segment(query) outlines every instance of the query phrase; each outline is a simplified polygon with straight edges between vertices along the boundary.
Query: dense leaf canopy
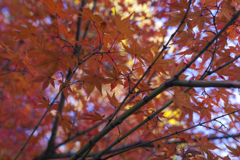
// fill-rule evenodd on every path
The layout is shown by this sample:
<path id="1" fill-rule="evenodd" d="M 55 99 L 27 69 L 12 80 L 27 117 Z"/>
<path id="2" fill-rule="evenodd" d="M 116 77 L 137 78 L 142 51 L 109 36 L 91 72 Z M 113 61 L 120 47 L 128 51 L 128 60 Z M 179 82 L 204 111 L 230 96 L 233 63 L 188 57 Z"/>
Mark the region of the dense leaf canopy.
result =
<path id="1" fill-rule="evenodd" d="M 226 160 L 240 156 L 240 146 L 238 138 L 240 131 L 239 105 L 240 71 L 239 59 L 240 53 L 240 0 L 68 0 L 64 1 L 60 0 L 0 0 L 0 148 L 0 159 L 44 160 L 49 159 L 114 159 L 118 160 L 147 159 L 151 160 L 164 159 L 205 160 L 203 159 Z"/>

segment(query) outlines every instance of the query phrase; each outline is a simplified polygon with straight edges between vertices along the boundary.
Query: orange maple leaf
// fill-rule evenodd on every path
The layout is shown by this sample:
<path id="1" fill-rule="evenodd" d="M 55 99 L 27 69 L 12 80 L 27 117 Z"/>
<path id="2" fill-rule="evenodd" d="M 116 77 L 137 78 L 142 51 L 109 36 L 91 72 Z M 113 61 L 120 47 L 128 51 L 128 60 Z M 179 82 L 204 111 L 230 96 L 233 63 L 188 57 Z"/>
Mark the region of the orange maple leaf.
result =
<path id="1" fill-rule="evenodd" d="M 7 35 L 15 36 L 17 40 L 18 39 L 25 39 L 30 37 L 31 39 L 35 41 L 37 37 L 36 36 L 39 31 L 38 30 L 36 27 L 28 25 L 27 27 L 12 25 L 13 31 L 5 31 L 4 34 L 9 34 Z"/>
<path id="2" fill-rule="evenodd" d="M 236 108 L 235 107 L 228 104 L 228 101 L 225 101 L 224 104 L 225 108 L 224 106 L 224 109 L 226 113 L 230 113 L 235 111 L 238 109 Z M 234 122 L 234 118 L 238 119 L 239 121 L 240 119 L 240 117 L 234 113 L 235 114 L 232 114 L 228 115 L 230 119 Z"/>
<path id="3" fill-rule="evenodd" d="M 187 45 L 188 45 L 190 49 L 193 45 L 194 47 L 194 42 L 193 44 L 195 37 L 194 32 L 190 31 L 192 30 L 188 30 L 186 31 L 182 31 L 179 35 L 180 39 L 179 39 L 173 43 L 171 44 L 178 44 L 182 46 Z"/>
<path id="4" fill-rule="evenodd" d="M 107 91 L 107 96 L 110 103 L 113 107 L 118 108 L 118 107 L 120 104 L 117 100 L 115 96 L 115 93 L 113 93 L 112 98 L 108 93 Z"/>
<path id="5" fill-rule="evenodd" d="M 115 14 L 115 22 L 119 32 L 123 34 L 126 33 L 131 32 L 130 27 L 130 19 L 133 14 L 131 14 L 127 17 L 121 20 L 121 17 L 119 15 Z"/>
<path id="6" fill-rule="evenodd" d="M 180 12 L 173 12 L 167 13 L 172 16 L 172 19 L 168 20 L 165 24 L 167 26 L 174 26 L 180 24 L 180 23 L 182 20 L 185 14 L 185 11 L 184 10 L 180 10 Z"/>
<path id="7" fill-rule="evenodd" d="M 127 66 L 126 65 L 123 61 L 121 63 L 120 61 L 118 65 L 117 66 L 117 67 L 120 71 L 126 75 L 129 75 L 127 74 L 131 72 L 131 71 L 129 67 Z"/>
<path id="8" fill-rule="evenodd" d="M 65 37 L 68 37 L 69 36 L 69 32 L 67 28 L 64 24 L 61 24 L 61 22 L 58 22 L 58 24 L 56 24 L 56 26 L 61 33 L 64 34 Z"/>
<path id="9" fill-rule="evenodd" d="M 174 62 L 171 60 L 163 59 L 163 56 L 165 55 L 162 54 L 155 63 L 152 67 L 154 69 L 159 73 L 161 73 L 167 75 L 169 74 L 170 67 L 169 66 Z M 153 55 L 155 54 L 149 53 L 148 56 L 149 62 L 151 63 L 155 60 L 156 56 Z"/>
<path id="10" fill-rule="evenodd" d="M 211 22 L 209 18 L 208 17 L 210 13 L 206 12 L 205 11 L 205 10 L 201 8 L 195 7 L 194 10 L 194 12 L 189 15 L 189 18 L 191 18 L 191 21 L 187 21 L 189 22 L 188 25 L 192 27 L 191 28 L 195 27 L 196 26 L 198 27 L 199 31 L 202 31 L 204 27 L 207 24 L 205 23 L 210 24 L 211 24 Z"/>
<path id="11" fill-rule="evenodd" d="M 83 8 L 82 7 L 83 11 L 76 11 L 76 12 L 81 14 L 83 16 L 79 16 L 85 19 L 90 20 L 93 22 L 98 23 L 96 24 L 101 24 L 101 22 L 103 22 L 102 18 L 98 15 L 92 13 L 92 11 L 91 11 L 87 8 Z"/>
<path id="12" fill-rule="evenodd" d="M 177 74 L 184 66 L 184 61 L 183 60 L 178 64 L 174 64 L 174 62 L 170 73 L 171 78 L 172 77 L 174 77 L 176 73 Z M 179 78 L 180 79 L 184 79 L 184 81 L 186 77 L 188 77 L 183 74 L 181 74 Z"/>
<path id="13" fill-rule="evenodd" d="M 95 39 L 93 39 L 90 41 L 81 39 L 81 41 L 76 41 L 74 42 L 81 46 L 92 47 L 94 43 Z"/>
<path id="14" fill-rule="evenodd" d="M 214 112 L 214 111 L 210 106 L 208 107 L 201 106 L 199 109 L 200 113 L 200 119 L 201 119 L 205 117 L 207 119 L 205 120 L 210 120 L 211 119 L 211 115 L 213 114 L 210 114 Z"/>
<path id="15" fill-rule="evenodd" d="M 72 55 L 65 53 L 60 52 L 62 51 L 55 51 L 57 52 L 46 50 L 41 51 L 43 52 L 44 56 L 46 56 L 45 59 L 37 64 L 36 67 L 50 67 L 50 68 L 53 72 L 57 72 L 59 68 L 63 69 L 64 70 L 68 70 L 68 68 L 72 65 L 70 64 L 75 64 L 76 60 L 76 57 L 73 57 Z"/>
<path id="16" fill-rule="evenodd" d="M 86 74 L 85 76 L 80 79 L 87 82 L 86 87 L 87 85 L 86 93 L 87 91 L 87 97 L 89 97 L 89 96 L 92 92 L 95 87 L 98 89 L 101 94 L 102 94 L 102 82 L 106 82 L 105 78 L 100 75 L 102 74 L 99 74 L 95 73 L 95 71 L 91 69 L 83 69 L 83 70 Z"/>
<path id="17" fill-rule="evenodd" d="M 199 145 L 201 150 L 209 155 L 213 155 L 214 154 L 210 151 L 208 150 L 220 149 L 214 144 L 209 142 L 207 137 L 209 136 L 205 136 L 201 138 L 201 139 L 200 141 L 196 135 L 196 141 L 197 139 L 198 145 Z"/>
<path id="18" fill-rule="evenodd" d="M 193 111 L 197 112 L 198 111 L 194 108 L 193 107 L 190 102 L 190 98 L 189 94 L 185 93 L 181 91 L 180 87 L 175 87 L 174 89 L 173 102 L 178 106 L 182 108 L 183 107 L 185 107 Z"/>
<path id="19" fill-rule="evenodd" d="M 62 126 L 65 133 L 69 133 L 72 129 L 73 124 L 71 120 L 70 116 L 63 116 L 58 112 L 56 113 L 59 118 L 59 121 Z"/>
<path id="20" fill-rule="evenodd" d="M 116 39 L 121 40 L 125 39 L 130 36 L 136 33 L 136 31 L 130 28 L 130 19 L 133 14 L 131 14 L 127 17 L 123 19 L 121 19 L 121 17 L 119 15 L 115 14 L 115 22 L 117 29 L 117 31 L 113 31 L 108 33 L 114 38 L 118 38 Z"/>
<path id="21" fill-rule="evenodd" d="M 89 114 L 83 114 L 87 117 L 85 117 L 81 119 L 92 120 L 92 122 L 99 121 L 107 122 L 105 121 L 107 120 L 102 119 L 106 116 L 104 115 L 102 115 L 96 112 Z"/>
<path id="22" fill-rule="evenodd" d="M 46 99 L 46 98 L 42 96 L 41 99 L 35 99 L 39 104 L 35 107 L 38 108 L 42 108 L 40 109 L 47 108 L 48 108 L 50 103 L 49 99 Z M 54 104 L 54 106 L 53 104 L 50 110 L 57 110 L 58 106 L 58 104 Z"/>
<path id="23" fill-rule="evenodd" d="M 188 1 L 186 0 L 180 0 L 180 2 L 175 1 L 175 2 L 170 3 L 166 3 L 172 8 L 170 9 L 175 9 L 179 11 L 179 10 L 183 10 L 187 8 L 188 6 Z"/>
<path id="24" fill-rule="evenodd" d="M 220 16 L 221 19 L 223 16 L 229 20 L 230 20 L 232 16 L 234 13 L 235 8 L 228 2 L 224 2 L 224 0 L 221 5 L 221 10 L 220 8 L 221 11 L 219 16 Z"/>
<path id="25" fill-rule="evenodd" d="M 64 87 L 62 91 L 64 95 L 66 100 L 67 100 L 68 94 L 69 96 L 68 92 L 72 92 L 72 90 L 70 86 L 69 87 L 70 82 L 68 82 L 65 87 Z M 64 82 L 61 80 L 57 81 L 60 83 L 59 90 L 63 87 Z"/>
<path id="26" fill-rule="evenodd" d="M 231 151 L 230 154 L 234 157 L 240 157 L 240 147 L 238 144 L 236 148 L 236 149 L 229 146 L 225 144 L 226 147 Z"/>
<path id="27" fill-rule="evenodd" d="M 21 67 L 25 67 L 25 63 L 24 65 L 22 58 L 20 54 L 13 54 L 12 52 L 8 52 L 8 54 L 1 54 L 0 57 L 6 58 L 10 60 L 11 60 L 11 64 L 17 66 Z"/>
<path id="28" fill-rule="evenodd" d="M 147 60 L 146 56 L 149 52 L 149 48 L 144 48 L 139 45 L 136 41 L 137 40 L 133 40 L 132 45 L 131 43 L 130 47 L 127 46 L 122 43 L 124 50 L 129 53 L 135 57 L 141 62 L 142 62 L 143 64 L 142 59 L 148 62 L 148 58 Z"/>
<path id="29" fill-rule="evenodd" d="M 110 83 L 111 83 L 111 92 L 117 85 L 118 84 L 123 84 L 122 79 L 124 78 L 119 78 L 120 74 L 118 70 L 114 67 L 113 66 L 112 72 L 105 70 L 104 69 L 104 73 L 108 78 L 105 79 Z"/>
<path id="30" fill-rule="evenodd" d="M 55 89 L 55 85 L 54 80 L 56 79 L 52 78 L 53 74 L 54 73 L 50 71 L 48 72 L 43 72 L 43 75 L 41 76 L 36 77 L 32 82 L 39 82 L 39 83 L 43 82 L 42 89 L 42 91 L 46 89 L 49 85 L 50 83 Z"/>
<path id="31" fill-rule="evenodd" d="M 61 17 L 59 18 L 63 18 L 63 19 L 68 17 L 69 15 L 64 12 L 63 9 L 63 4 L 61 0 L 56 3 L 52 0 L 43 0 L 43 2 L 47 5 L 48 9 L 47 9 L 51 14 Z"/>

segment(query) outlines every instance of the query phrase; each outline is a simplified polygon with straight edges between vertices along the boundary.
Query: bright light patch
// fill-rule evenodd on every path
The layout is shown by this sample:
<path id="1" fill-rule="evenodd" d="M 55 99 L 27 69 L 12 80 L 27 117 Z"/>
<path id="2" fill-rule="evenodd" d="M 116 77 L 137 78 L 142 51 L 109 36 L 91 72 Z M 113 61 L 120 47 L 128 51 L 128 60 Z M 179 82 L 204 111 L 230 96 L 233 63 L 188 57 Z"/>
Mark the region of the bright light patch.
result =
<path id="1" fill-rule="evenodd" d="M 80 4 L 80 0 L 75 0 L 74 3 L 74 5 L 79 5 Z"/>
<path id="2" fill-rule="evenodd" d="M 175 125 L 176 124 L 176 120 L 175 119 L 171 119 L 167 122 L 170 124 Z"/>

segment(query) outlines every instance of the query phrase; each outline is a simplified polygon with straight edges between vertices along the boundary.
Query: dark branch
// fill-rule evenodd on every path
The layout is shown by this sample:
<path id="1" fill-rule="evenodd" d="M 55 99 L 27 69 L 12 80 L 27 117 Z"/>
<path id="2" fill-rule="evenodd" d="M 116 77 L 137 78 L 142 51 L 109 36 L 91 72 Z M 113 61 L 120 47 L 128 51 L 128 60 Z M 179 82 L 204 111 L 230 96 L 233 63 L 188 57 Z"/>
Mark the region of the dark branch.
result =
<path id="1" fill-rule="evenodd" d="M 207 81 L 199 80 L 195 81 L 189 80 L 191 81 L 179 80 L 174 80 L 176 81 L 172 81 L 170 85 L 172 85 L 169 87 L 173 86 L 177 86 L 192 87 L 212 87 L 229 88 L 240 88 L 240 82 L 226 81 Z"/>
<path id="2" fill-rule="evenodd" d="M 146 144 L 146 142 L 139 142 L 135 143 L 114 148 L 113 149 L 108 151 L 109 152 L 104 153 L 104 155 L 116 152 L 118 152 L 109 156 L 109 157 L 112 156 L 119 155 L 120 153 L 127 152 L 129 150 L 140 147 L 149 147 L 153 148 L 154 147 L 153 143 Z M 70 152 L 65 152 L 67 153 L 62 153 L 49 155 L 45 158 L 49 159 L 53 159 L 66 158 L 70 157 L 76 153 Z M 209 140 L 228 139 L 229 138 L 236 138 L 240 137 L 240 134 L 233 134 L 235 135 L 219 136 L 209 136 L 208 139 Z M 166 142 L 164 143 L 170 144 L 172 143 L 177 144 L 188 143 L 185 141 L 181 141 L 175 140 L 177 141 Z M 92 157 L 96 156 L 99 152 L 90 152 L 87 157 Z M 194 138 L 190 139 L 193 141 L 198 141 Z"/>

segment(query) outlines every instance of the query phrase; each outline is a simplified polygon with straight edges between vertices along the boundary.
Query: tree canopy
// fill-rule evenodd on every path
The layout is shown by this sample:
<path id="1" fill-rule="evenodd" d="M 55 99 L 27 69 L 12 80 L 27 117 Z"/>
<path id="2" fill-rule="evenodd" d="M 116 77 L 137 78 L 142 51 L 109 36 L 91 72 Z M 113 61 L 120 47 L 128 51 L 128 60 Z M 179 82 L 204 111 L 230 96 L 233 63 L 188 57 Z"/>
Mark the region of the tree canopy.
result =
<path id="1" fill-rule="evenodd" d="M 41 1 L 33 0 L 1 0 L 0 5 L 0 118 L 0 159 L 22 159 L 27 160 L 68 159 L 72 160 L 83 159 L 102 160 L 111 159 L 121 160 L 143 159 L 154 160 L 158 159 L 211 160 L 229 160 L 240 155 L 239 133 L 240 133 L 239 97 L 240 79 L 240 46 L 240 0 L 65 0 L 45 0 Z"/>

